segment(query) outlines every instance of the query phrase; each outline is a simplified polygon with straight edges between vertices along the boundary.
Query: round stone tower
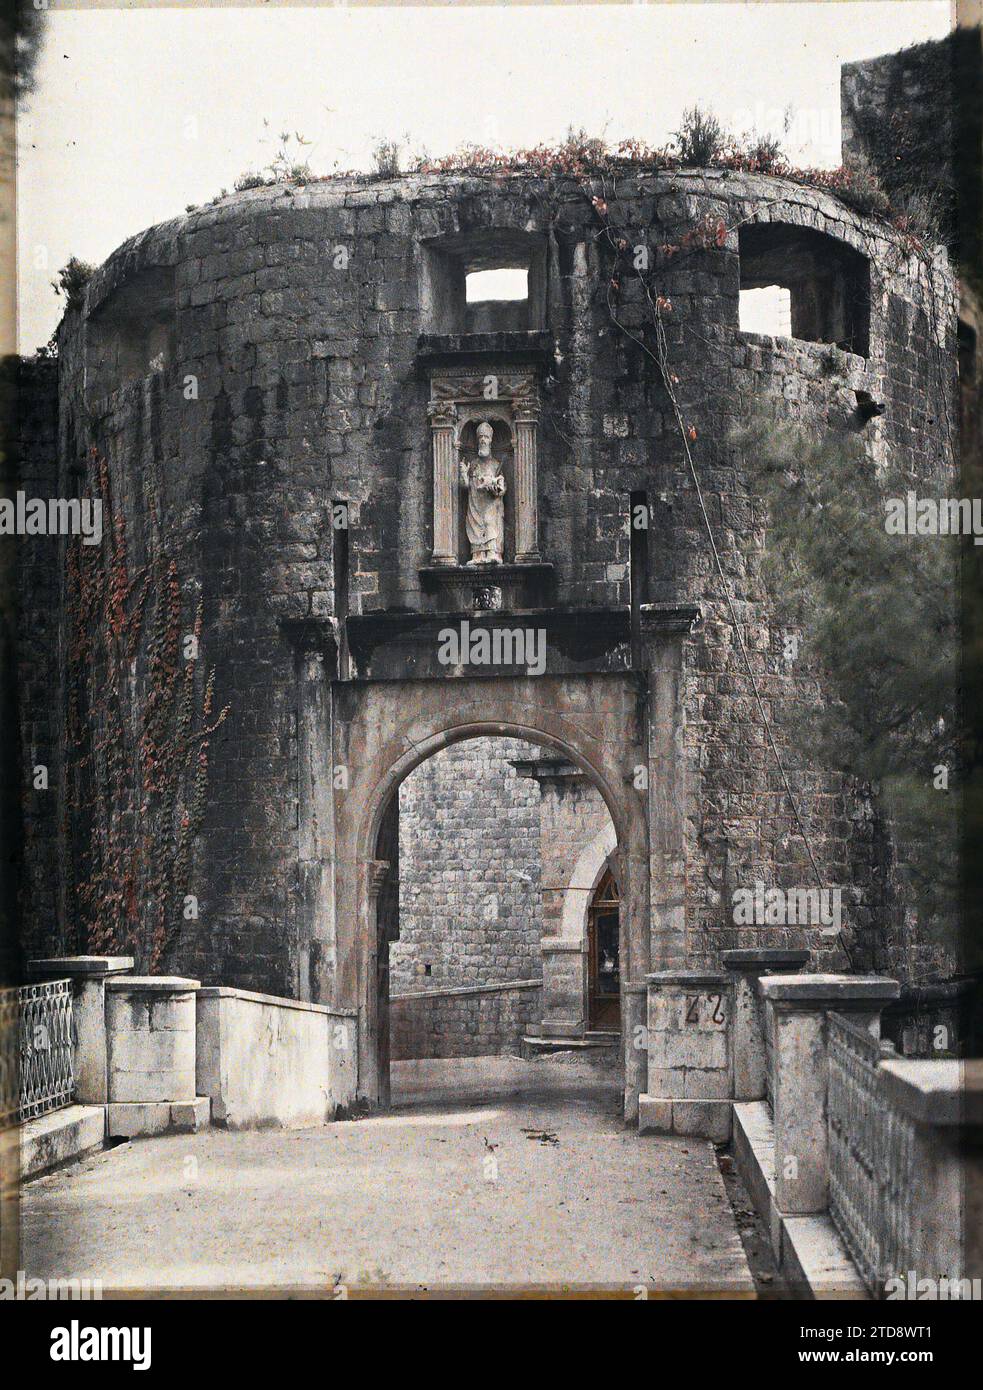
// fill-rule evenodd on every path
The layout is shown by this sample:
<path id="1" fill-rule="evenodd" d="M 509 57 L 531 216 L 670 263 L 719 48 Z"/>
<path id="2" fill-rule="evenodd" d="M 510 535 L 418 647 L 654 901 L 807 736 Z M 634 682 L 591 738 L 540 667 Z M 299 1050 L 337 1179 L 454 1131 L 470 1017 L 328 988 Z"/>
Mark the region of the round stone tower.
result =
<path id="1" fill-rule="evenodd" d="M 766 408 L 815 432 L 857 434 L 872 462 L 902 456 L 914 478 L 950 477 L 955 461 L 941 421 L 955 412 L 954 283 L 943 254 L 928 260 L 888 225 L 853 213 L 832 194 L 787 179 L 719 170 L 648 173 L 639 168 L 611 184 L 561 177 L 440 175 L 271 187 L 240 193 L 130 239 L 97 272 L 59 331 L 59 485 L 105 498 L 107 586 L 129 585 L 123 606 L 169 604 L 177 673 L 162 672 L 147 617 L 118 641 L 119 804 L 108 801 L 63 749 L 58 783 L 69 815 L 93 817 L 136 885 L 116 915 L 129 943 L 207 981 L 344 1004 L 361 1011 L 367 1052 L 381 1030 L 375 976 L 393 934 L 394 819 L 399 781 L 427 754 L 469 734 L 503 734 L 551 746 L 586 772 L 609 805 L 621 864 L 623 1026 L 642 1018 L 646 971 L 716 968 L 726 947 L 791 944 L 788 930 L 733 925 L 727 895 L 741 882 L 811 883 L 813 872 L 765 732 L 733 626 L 736 615 L 823 879 L 842 887 L 852 939 L 882 946 L 899 914 L 879 871 L 877 823 L 845 774 L 805 769 L 784 729 L 793 706 L 823 698 L 813 669 L 783 659 L 784 618 L 770 610 L 756 570 L 766 531 L 734 432 Z M 162 748 L 161 689 L 167 690 L 187 767 L 207 743 L 206 771 L 171 799 L 146 768 L 146 727 Z M 771 285 L 785 292 L 791 336 L 769 338 L 741 330 L 741 293 Z M 63 879 L 61 943 L 84 948 L 70 887 L 93 869 L 67 849 L 54 871 Z M 140 840 L 150 826 L 176 859 L 157 888 Z M 481 272 L 510 268 L 524 298 L 480 298 Z M 818 930 L 796 936 L 820 962 L 843 966 L 837 939 Z M 68 581 L 56 621 L 70 650 L 80 594 Z"/>

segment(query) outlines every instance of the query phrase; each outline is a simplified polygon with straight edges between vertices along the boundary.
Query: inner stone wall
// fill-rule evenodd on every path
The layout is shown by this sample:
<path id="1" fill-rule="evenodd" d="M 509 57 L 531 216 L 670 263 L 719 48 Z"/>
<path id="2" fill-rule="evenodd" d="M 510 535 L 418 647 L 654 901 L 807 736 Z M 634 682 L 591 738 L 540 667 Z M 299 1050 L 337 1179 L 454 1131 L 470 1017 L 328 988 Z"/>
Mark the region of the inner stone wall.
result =
<path id="1" fill-rule="evenodd" d="M 510 760 L 537 757 L 539 750 L 516 739 L 467 739 L 438 753 L 415 769 L 400 786 L 400 939 L 390 947 L 390 993 L 446 986 L 475 986 L 541 978 L 542 915 L 539 828 L 539 789 L 536 782 L 519 777 Z"/>

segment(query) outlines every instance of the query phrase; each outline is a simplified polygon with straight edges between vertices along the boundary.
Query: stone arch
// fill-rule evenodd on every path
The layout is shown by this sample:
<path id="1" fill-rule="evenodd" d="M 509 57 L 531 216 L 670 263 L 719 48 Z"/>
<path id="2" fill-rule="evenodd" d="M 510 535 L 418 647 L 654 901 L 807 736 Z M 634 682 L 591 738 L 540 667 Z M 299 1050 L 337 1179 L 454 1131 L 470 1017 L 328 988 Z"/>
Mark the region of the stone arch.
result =
<path id="1" fill-rule="evenodd" d="M 398 839 L 398 789 L 414 769 L 445 748 L 477 738 L 510 737 L 559 752 L 582 770 L 604 799 L 609 818 L 608 832 L 611 841 L 593 888 L 609 862 L 618 860 L 618 835 L 611 805 L 617 809 L 613 789 L 603 786 L 603 776 L 585 755 L 560 738 L 529 726 L 496 721 L 475 723 L 441 730 L 410 749 L 399 759 L 384 779 L 368 815 L 369 837 L 366 847 L 372 846 L 368 879 L 370 891 L 369 941 L 376 944 L 375 968 L 368 964 L 364 975 L 368 984 L 374 979 L 380 983 L 375 996 L 375 1054 L 379 1104 L 389 1104 L 391 1043 L 387 930 L 390 924 L 382 918 L 382 905 L 398 899 L 398 861 L 393 871 L 386 846 Z M 550 984 L 544 955 L 544 995 L 549 992 Z M 622 923 L 622 953 L 627 960 L 629 953 Z M 589 895 L 585 901 L 585 916 L 591 900 Z"/>
<path id="2" fill-rule="evenodd" d="M 379 1071 L 380 1039 L 377 903 L 385 885 L 386 863 L 379 859 L 379 839 L 384 819 L 401 782 L 416 766 L 441 749 L 468 738 L 506 736 L 554 750 L 583 771 L 602 796 L 617 833 L 616 863 L 627 901 L 623 924 L 624 1038 L 631 1040 L 633 1024 L 643 1022 L 645 977 L 650 961 L 649 865 L 647 795 L 634 785 L 630 770 L 646 760 L 646 723 L 637 680 L 621 672 L 562 678 L 492 678 L 438 682 L 337 682 L 333 689 L 333 763 L 349 768 L 349 786 L 334 794 L 334 1003 L 359 1010 L 359 1091 L 370 1104 L 386 1099 Z M 644 1052 L 624 1046 L 626 1115 L 637 1113 L 637 1094 L 643 1088 Z"/>
<path id="3" fill-rule="evenodd" d="M 617 834 L 612 820 L 610 825 L 603 828 L 583 850 L 574 867 L 565 894 L 561 922 L 560 938 L 564 940 L 583 940 L 586 929 L 587 916 L 593 896 L 617 849 Z M 616 881 L 619 875 L 615 872 Z"/>
<path id="4" fill-rule="evenodd" d="M 375 858 L 381 829 L 391 798 L 398 793 L 399 786 L 414 769 L 436 753 L 455 743 L 474 738 L 507 737 L 520 739 L 561 753 L 584 772 L 603 797 L 612 822 L 615 847 L 624 842 L 618 830 L 621 808 L 611 787 L 605 785 L 604 774 L 575 746 L 552 734 L 525 724 L 495 721 L 471 723 L 447 729 L 433 734 L 422 743 L 414 745 L 391 769 L 380 785 L 379 793 L 370 812 L 360 844 L 361 856 L 367 859 Z"/>

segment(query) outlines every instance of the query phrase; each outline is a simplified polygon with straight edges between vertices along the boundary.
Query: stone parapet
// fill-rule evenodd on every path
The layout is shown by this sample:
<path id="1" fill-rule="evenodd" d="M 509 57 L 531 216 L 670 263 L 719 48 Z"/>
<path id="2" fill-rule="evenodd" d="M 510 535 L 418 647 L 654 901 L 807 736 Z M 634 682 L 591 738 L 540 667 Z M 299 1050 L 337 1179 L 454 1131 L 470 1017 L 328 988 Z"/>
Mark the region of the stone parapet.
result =
<path id="1" fill-rule="evenodd" d="M 810 952 L 805 949 L 765 948 L 740 949 L 722 952 L 723 967 L 734 974 L 734 1012 L 732 1034 L 734 1098 L 738 1102 L 764 1099 L 767 1089 L 767 1051 L 764 1006 L 757 987 L 759 979 L 767 975 L 797 971 L 808 963 Z"/>
<path id="2" fill-rule="evenodd" d="M 943 1292 L 941 1280 L 983 1279 L 983 1060 L 883 1060 L 878 1071 L 878 1084 L 887 1122 L 883 1128 L 886 1164 L 890 1172 L 910 1179 L 908 1187 L 889 1187 L 881 1237 L 885 1280 L 902 1280 L 906 1297 L 970 1297 L 970 1293 Z M 925 1288 L 918 1289 L 919 1280 L 931 1280 L 935 1286 L 927 1296 Z"/>
<path id="3" fill-rule="evenodd" d="M 827 1066 L 827 1019 L 830 1012 L 845 1014 L 877 1038 L 880 1032 L 880 1013 L 885 1004 L 899 995 L 899 982 L 888 978 L 821 974 L 765 977 L 758 982 L 766 1013 L 765 1026 L 771 1041 L 771 1087 L 775 1132 L 775 1196 L 779 1212 L 802 1216 L 824 1212 L 828 1207 Z"/>
<path id="4" fill-rule="evenodd" d="M 110 978 L 106 985 L 106 1017 L 108 1072 L 108 1099 L 111 1103 L 191 1103 L 195 1101 L 196 1032 L 195 995 L 201 982 L 193 979 L 163 976 L 130 976 Z"/>
<path id="5" fill-rule="evenodd" d="M 357 1052 L 356 1021 L 353 1011 L 225 987 L 205 987 L 196 992 L 197 1036 L 196 1083 L 199 1093 L 210 1098 L 214 1124 L 231 1129 L 274 1127 L 295 1128 L 322 1124 L 348 1112 L 354 1102 L 357 1084 Z"/>

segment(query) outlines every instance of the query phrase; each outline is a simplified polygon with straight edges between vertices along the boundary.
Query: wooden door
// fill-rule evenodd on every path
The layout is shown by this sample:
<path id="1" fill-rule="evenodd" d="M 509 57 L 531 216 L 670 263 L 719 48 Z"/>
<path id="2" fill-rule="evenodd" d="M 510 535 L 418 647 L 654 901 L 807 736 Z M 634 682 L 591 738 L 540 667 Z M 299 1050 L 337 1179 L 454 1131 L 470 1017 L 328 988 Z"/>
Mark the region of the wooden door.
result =
<path id="1" fill-rule="evenodd" d="M 588 917 L 588 1028 L 592 1031 L 620 1031 L 621 1023 L 620 994 L 620 902 L 617 886 L 611 872 L 607 870 L 595 891 Z"/>

